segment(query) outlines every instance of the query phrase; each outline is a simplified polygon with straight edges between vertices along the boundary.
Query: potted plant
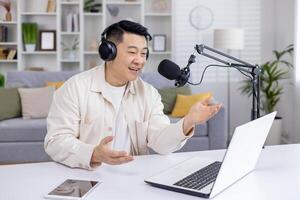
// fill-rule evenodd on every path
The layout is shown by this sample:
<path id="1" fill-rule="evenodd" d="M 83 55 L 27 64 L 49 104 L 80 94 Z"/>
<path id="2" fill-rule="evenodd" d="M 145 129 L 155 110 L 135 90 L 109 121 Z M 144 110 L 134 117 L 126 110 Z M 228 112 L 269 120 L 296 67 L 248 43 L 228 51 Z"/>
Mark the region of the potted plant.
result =
<path id="1" fill-rule="evenodd" d="M 293 64 L 285 59 L 288 53 L 292 57 L 294 48 L 292 44 L 281 51 L 274 50 L 273 53 L 275 57 L 274 60 L 271 60 L 265 63 L 261 66 L 262 68 L 260 76 L 260 81 L 261 103 L 261 110 L 266 114 L 270 113 L 274 111 L 276 106 L 280 99 L 280 97 L 283 92 L 283 88 L 280 83 L 281 80 L 289 78 L 288 77 L 289 70 L 293 68 Z M 279 144 L 281 139 L 281 117 L 277 116 L 276 117 L 269 135 L 271 135 L 267 140 L 266 144 Z M 250 97 L 252 94 L 252 88 L 251 81 L 248 79 L 243 81 L 243 85 L 240 89 L 243 94 L 248 94 Z"/>
<path id="2" fill-rule="evenodd" d="M 87 12 L 91 12 L 95 13 L 100 12 L 100 11 L 102 8 L 102 3 L 98 3 L 94 1 L 96 0 L 85 0 L 84 3 L 84 11 Z"/>
<path id="3" fill-rule="evenodd" d="M 38 31 L 37 27 L 37 23 L 22 23 L 22 29 L 23 41 L 25 45 L 25 50 L 30 52 L 35 51 L 36 47 Z"/>
<path id="4" fill-rule="evenodd" d="M 77 37 L 73 38 L 73 39 L 71 43 L 67 43 L 63 41 L 61 43 L 63 47 L 63 56 L 65 59 L 72 60 L 76 60 L 77 56 L 78 47 L 79 43 L 78 37 Z"/>
<path id="5" fill-rule="evenodd" d="M 0 6 L 1 6 L 6 10 L 5 19 L 7 21 L 12 21 L 11 6 L 11 1 L 9 0 L 5 0 L 7 1 L 0 1 Z"/>
<path id="6" fill-rule="evenodd" d="M 5 81 L 5 76 L 4 75 L 0 73 L 0 88 L 3 87 L 4 87 Z"/>

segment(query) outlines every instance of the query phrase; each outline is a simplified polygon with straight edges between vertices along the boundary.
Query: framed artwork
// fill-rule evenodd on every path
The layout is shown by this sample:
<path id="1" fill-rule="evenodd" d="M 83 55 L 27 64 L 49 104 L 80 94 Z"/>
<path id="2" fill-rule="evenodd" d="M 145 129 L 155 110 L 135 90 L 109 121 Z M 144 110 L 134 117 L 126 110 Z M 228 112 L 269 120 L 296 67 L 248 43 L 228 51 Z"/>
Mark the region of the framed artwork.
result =
<path id="1" fill-rule="evenodd" d="M 166 51 L 166 35 L 164 34 L 154 34 L 153 37 L 153 52 L 162 52 Z"/>
<path id="2" fill-rule="evenodd" d="M 40 30 L 39 33 L 39 38 L 40 50 L 43 51 L 56 51 L 56 31 L 54 30 Z"/>

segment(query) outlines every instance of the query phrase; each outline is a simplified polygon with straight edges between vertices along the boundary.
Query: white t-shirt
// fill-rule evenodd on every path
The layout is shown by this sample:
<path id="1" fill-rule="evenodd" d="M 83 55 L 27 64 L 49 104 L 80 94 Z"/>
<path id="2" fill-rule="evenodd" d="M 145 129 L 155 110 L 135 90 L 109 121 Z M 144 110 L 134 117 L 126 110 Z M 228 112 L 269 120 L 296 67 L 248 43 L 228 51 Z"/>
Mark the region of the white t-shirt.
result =
<path id="1" fill-rule="evenodd" d="M 126 87 L 126 85 L 121 87 L 117 87 L 113 86 L 108 83 L 106 85 L 108 88 L 110 92 L 111 102 L 116 112 L 116 118 L 115 118 L 112 130 L 114 138 L 113 142 L 112 143 L 112 149 L 117 150 L 121 150 L 130 153 L 130 139 L 129 135 L 128 126 L 125 119 L 124 108 L 123 110 L 122 101 L 123 97 Z"/>

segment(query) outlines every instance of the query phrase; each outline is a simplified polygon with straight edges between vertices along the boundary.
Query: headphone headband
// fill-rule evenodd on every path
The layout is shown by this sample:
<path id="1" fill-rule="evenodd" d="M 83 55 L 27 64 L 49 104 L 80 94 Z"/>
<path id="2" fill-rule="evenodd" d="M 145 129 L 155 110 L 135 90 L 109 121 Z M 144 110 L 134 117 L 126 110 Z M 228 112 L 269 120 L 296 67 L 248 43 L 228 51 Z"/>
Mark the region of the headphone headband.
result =
<path id="1" fill-rule="evenodd" d="M 116 57 L 117 53 L 117 48 L 115 44 L 111 41 L 107 40 L 107 34 L 113 29 L 119 29 L 125 32 L 128 32 L 121 26 L 126 25 L 124 24 L 122 25 L 122 22 L 134 23 L 135 22 L 126 21 L 123 21 L 119 22 L 117 22 L 111 25 L 104 29 L 104 30 L 101 34 L 101 43 L 98 49 L 99 54 L 101 58 L 105 61 L 110 61 L 114 59 Z M 151 36 L 147 31 L 147 28 L 144 35 L 147 41 L 151 41 L 152 37 Z M 149 55 L 149 50 L 147 50 L 146 59 L 148 59 Z"/>

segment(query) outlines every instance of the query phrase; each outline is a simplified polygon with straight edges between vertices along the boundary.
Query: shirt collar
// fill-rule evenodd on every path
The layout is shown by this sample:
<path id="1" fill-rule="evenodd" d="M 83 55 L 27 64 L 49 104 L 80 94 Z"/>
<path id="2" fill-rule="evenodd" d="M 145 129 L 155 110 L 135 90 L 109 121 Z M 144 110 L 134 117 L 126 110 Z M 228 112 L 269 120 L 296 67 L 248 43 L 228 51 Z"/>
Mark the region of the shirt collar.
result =
<path id="1" fill-rule="evenodd" d="M 92 71 L 92 81 L 90 89 L 91 91 L 95 92 L 104 93 L 109 91 L 106 91 L 105 83 L 106 85 L 105 78 L 105 69 L 104 65 L 103 65 L 96 67 L 96 69 Z M 136 81 L 129 81 L 128 85 L 126 89 L 125 94 L 129 91 L 131 94 L 135 94 L 135 86 L 134 82 Z"/>

